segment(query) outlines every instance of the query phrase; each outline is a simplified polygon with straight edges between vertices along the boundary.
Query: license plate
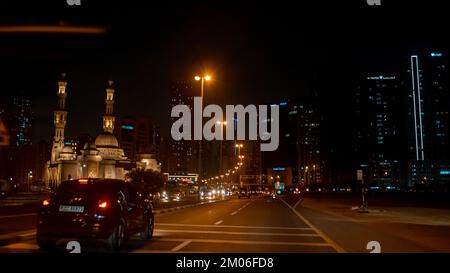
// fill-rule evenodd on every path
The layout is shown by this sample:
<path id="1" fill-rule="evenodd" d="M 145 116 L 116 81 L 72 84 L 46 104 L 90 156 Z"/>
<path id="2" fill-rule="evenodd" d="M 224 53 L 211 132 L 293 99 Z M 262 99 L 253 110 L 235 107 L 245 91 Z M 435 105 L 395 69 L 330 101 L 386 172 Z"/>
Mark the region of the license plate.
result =
<path id="1" fill-rule="evenodd" d="M 62 205 L 59 207 L 59 211 L 62 212 L 71 212 L 82 213 L 84 210 L 84 206 L 72 206 Z"/>

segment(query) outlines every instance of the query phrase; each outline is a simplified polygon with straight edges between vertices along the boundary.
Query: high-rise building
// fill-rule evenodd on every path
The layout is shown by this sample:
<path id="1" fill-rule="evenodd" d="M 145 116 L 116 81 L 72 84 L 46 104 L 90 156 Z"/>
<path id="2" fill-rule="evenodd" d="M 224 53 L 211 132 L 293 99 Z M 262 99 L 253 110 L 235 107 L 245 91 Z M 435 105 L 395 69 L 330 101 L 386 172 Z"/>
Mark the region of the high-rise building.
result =
<path id="1" fill-rule="evenodd" d="M 263 183 L 273 187 L 273 182 L 270 175 L 271 171 L 274 169 L 292 172 L 287 175 L 279 175 L 285 177 L 289 177 L 290 181 L 279 181 L 284 186 L 292 186 L 292 184 L 298 182 L 298 165 L 300 161 L 299 158 L 299 144 L 298 140 L 299 136 L 299 125 L 300 127 L 299 112 L 295 110 L 299 107 L 296 103 L 288 102 L 272 103 L 271 106 L 278 105 L 279 107 L 279 145 L 277 150 L 268 152 L 262 152 L 262 157 L 261 161 L 262 167 L 262 171 L 265 177 Z M 267 122 L 270 123 L 271 119 L 268 119 Z"/>
<path id="2" fill-rule="evenodd" d="M 298 130 L 298 148 L 299 181 L 309 183 L 319 183 L 328 182 L 326 173 L 328 168 L 323 147 L 322 131 L 323 123 L 323 117 L 321 114 L 319 105 L 316 99 L 313 98 L 308 100 L 306 98 L 290 111 L 290 115 L 297 114 L 299 123 Z"/>
<path id="3" fill-rule="evenodd" d="M 32 125 L 33 117 L 31 100 L 23 96 L 19 96 L 12 99 L 11 103 L 7 104 L 4 110 L 4 121 L 7 125 L 10 133 L 10 141 L 11 145 L 17 146 L 30 145 L 32 144 Z"/>
<path id="4" fill-rule="evenodd" d="M 144 153 L 148 153 L 153 154 L 154 158 L 159 160 L 160 154 L 160 147 L 161 143 L 160 128 L 152 122 L 150 118 L 139 115 L 133 115 L 122 118 L 118 121 L 118 126 L 115 127 L 116 131 L 115 135 L 117 135 L 120 145 L 124 151 L 125 155 L 132 160 L 138 160 L 139 154 Z"/>
<path id="5" fill-rule="evenodd" d="M 1 114 L 3 125 L 7 131 L 9 138 L 8 143 L 0 149 L 0 175 L 0 179 L 6 179 L 18 187 L 19 190 L 28 190 L 29 182 L 37 181 L 42 179 L 43 166 L 39 165 L 39 160 L 41 153 L 39 148 L 43 146 L 38 143 L 33 145 L 32 136 L 32 123 L 33 119 L 32 104 L 31 100 L 23 96 L 16 96 L 6 104 L 2 106 Z"/>
<path id="6" fill-rule="evenodd" d="M 426 86 L 430 91 L 431 98 L 430 117 L 431 143 L 432 147 L 431 152 L 432 161 L 436 167 L 434 171 L 437 186 L 440 187 L 445 185 L 450 186 L 450 100 L 450 92 L 448 82 L 449 73 L 448 64 L 448 55 L 443 53 L 433 52 L 428 57 L 429 65 L 428 63 L 429 74 L 426 74 L 428 82 Z"/>
<path id="7" fill-rule="evenodd" d="M 169 155 L 167 165 L 167 169 L 170 174 L 176 174 L 185 175 L 189 173 L 196 173 L 198 169 L 197 155 L 198 149 L 198 141 L 188 140 L 181 140 L 177 141 L 171 138 L 170 141 L 166 142 L 169 146 Z M 187 105 L 193 112 L 193 99 L 195 95 L 194 85 L 186 81 L 177 81 L 172 84 L 170 92 L 170 104 L 171 108 L 177 105 Z M 172 123 L 175 122 L 176 118 L 172 118 Z"/>
<path id="8" fill-rule="evenodd" d="M 355 118 L 356 116 L 355 133 L 356 169 L 363 169 L 365 183 L 373 187 L 399 186 L 401 173 L 400 164 L 402 145 L 401 139 L 403 122 L 402 124 L 403 110 L 402 106 L 403 91 L 399 77 L 391 74 L 389 75 L 373 75 L 365 76 L 357 88 L 355 94 Z"/>
<path id="9" fill-rule="evenodd" d="M 450 97 L 448 85 L 448 57 L 446 53 L 436 52 L 413 55 L 409 57 L 407 73 L 405 79 L 406 89 L 408 96 L 408 130 L 410 137 L 408 142 L 409 156 L 407 175 L 408 185 L 418 187 L 437 187 L 448 186 L 450 182 L 450 117 L 449 113 L 450 109 Z"/>
<path id="10" fill-rule="evenodd" d="M 325 158 L 322 143 L 322 134 L 323 118 L 320 112 L 320 108 L 315 96 L 311 98 L 305 98 L 297 102 L 284 102 L 278 103 L 280 110 L 280 129 L 279 133 L 280 141 L 280 145 L 276 151 L 262 153 L 262 171 L 267 174 L 271 172 L 283 170 L 283 172 L 293 172 L 283 176 L 288 177 L 293 181 L 285 181 L 286 186 L 296 185 L 299 183 L 310 184 L 327 182 L 326 176 L 327 162 Z M 265 177 L 269 182 L 271 175 Z"/>

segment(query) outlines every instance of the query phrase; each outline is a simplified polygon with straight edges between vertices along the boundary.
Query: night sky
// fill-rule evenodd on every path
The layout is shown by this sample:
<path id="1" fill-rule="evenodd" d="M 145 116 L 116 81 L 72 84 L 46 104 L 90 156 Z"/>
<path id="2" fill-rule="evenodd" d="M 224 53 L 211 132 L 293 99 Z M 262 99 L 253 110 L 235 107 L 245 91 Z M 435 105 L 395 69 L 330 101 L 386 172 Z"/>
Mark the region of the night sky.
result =
<path id="1" fill-rule="evenodd" d="M 52 131 L 52 112 L 56 103 L 57 82 L 60 72 L 67 72 L 68 88 L 67 106 L 69 121 L 66 134 L 73 137 L 85 131 L 94 135 L 100 132 L 106 84 L 109 79 L 115 80 L 116 92 L 115 112 L 119 116 L 137 113 L 148 115 L 163 128 L 163 135 L 169 135 L 169 88 L 172 80 L 192 80 L 194 75 L 207 70 L 215 78 L 206 88 L 205 103 L 230 104 L 254 104 L 276 102 L 318 94 L 324 113 L 333 125 L 348 119 L 351 93 L 358 76 L 368 71 L 377 72 L 396 71 L 409 54 L 426 50 L 448 50 L 448 23 L 445 14 L 445 3 L 437 4 L 430 1 L 398 3 L 394 5 L 385 0 L 380 7 L 367 6 L 366 1 L 320 1 L 316 4 L 296 4 L 277 1 L 269 3 L 250 1 L 243 4 L 236 1 L 210 3 L 182 1 L 168 4 L 143 6 L 140 1 L 119 1 L 115 3 L 82 0 L 82 7 L 68 7 L 63 0 L 49 6 L 38 1 L 14 3 L 18 1 L 2 1 L 0 8 L 0 26 L 23 24 L 84 25 L 106 27 L 107 33 L 98 35 L 0 33 L 0 97 L 2 101 L 20 93 L 33 99 L 35 114 L 35 140 L 49 139 Z M 351 127 L 351 122 L 343 126 Z"/>

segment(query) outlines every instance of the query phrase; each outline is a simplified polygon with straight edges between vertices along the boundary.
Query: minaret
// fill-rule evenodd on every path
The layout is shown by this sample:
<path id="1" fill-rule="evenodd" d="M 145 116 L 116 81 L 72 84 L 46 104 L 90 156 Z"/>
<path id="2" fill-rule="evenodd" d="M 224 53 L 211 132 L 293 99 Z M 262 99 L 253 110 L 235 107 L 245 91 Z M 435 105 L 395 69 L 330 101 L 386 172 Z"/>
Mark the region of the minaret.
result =
<path id="1" fill-rule="evenodd" d="M 103 131 L 106 132 L 113 133 L 115 121 L 115 116 L 113 115 L 114 95 L 113 81 L 108 81 L 109 85 L 107 89 L 106 90 L 106 98 L 105 102 L 106 106 L 105 113 L 103 116 Z"/>
<path id="2" fill-rule="evenodd" d="M 64 132 L 66 124 L 67 118 L 67 111 L 65 111 L 65 107 L 66 89 L 67 83 L 64 78 L 66 74 L 62 72 L 62 79 L 58 83 L 58 94 L 57 92 L 58 100 L 57 107 L 54 113 L 54 122 L 55 130 L 51 158 L 51 162 L 55 162 L 58 158 L 60 153 L 64 147 Z"/>

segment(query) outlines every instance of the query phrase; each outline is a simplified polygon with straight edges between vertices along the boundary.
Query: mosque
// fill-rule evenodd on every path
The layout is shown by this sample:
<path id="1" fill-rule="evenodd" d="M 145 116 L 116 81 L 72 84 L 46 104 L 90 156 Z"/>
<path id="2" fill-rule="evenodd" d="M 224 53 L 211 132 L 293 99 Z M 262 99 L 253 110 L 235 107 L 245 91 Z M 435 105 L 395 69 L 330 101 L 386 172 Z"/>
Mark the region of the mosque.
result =
<path id="1" fill-rule="evenodd" d="M 67 113 L 65 105 L 66 95 L 67 97 L 66 89 L 67 83 L 64 79 L 64 74 L 63 79 L 58 82 L 58 90 L 57 94 L 58 98 L 57 108 L 54 112 L 54 124 L 55 130 L 51 153 L 51 158 L 47 165 L 47 179 L 49 187 L 54 188 L 58 186 L 62 181 L 81 178 L 103 178 L 124 179 L 127 172 L 133 169 L 138 168 L 148 169 L 155 165 L 156 162 L 149 162 L 148 158 L 142 160 L 138 162 L 131 162 L 125 155 L 123 149 L 120 148 L 118 140 L 113 134 L 115 122 L 115 117 L 113 113 L 114 97 L 115 90 L 111 80 L 106 90 L 105 111 L 103 117 L 103 132 L 96 137 L 94 141 L 90 141 L 86 143 L 81 151 L 81 154 L 77 154 L 70 146 L 65 146 L 64 135 L 67 119 Z"/>

